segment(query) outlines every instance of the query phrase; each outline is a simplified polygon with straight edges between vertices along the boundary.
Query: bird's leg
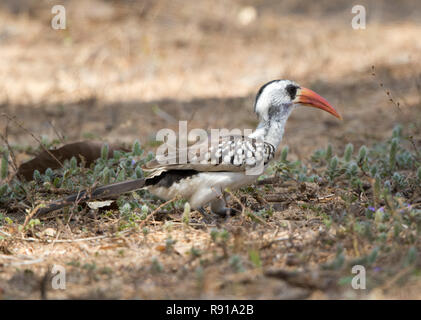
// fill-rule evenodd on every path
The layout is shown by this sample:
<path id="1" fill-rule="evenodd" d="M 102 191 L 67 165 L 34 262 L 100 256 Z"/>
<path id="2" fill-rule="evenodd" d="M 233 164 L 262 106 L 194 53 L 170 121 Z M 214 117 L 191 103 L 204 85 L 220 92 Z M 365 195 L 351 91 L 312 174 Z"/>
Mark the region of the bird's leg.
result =
<path id="1" fill-rule="evenodd" d="M 210 202 L 210 206 L 211 212 L 217 215 L 224 217 L 228 214 L 229 214 L 229 210 L 226 206 L 225 200 L 221 197 L 222 198 L 217 198 L 213 200 Z"/>
<path id="2" fill-rule="evenodd" d="M 230 216 L 237 213 L 237 210 L 230 208 L 226 207 L 226 202 L 225 198 L 221 193 L 221 196 L 213 200 L 210 204 L 211 212 L 220 216 L 224 217 L 226 216 Z"/>
<path id="3" fill-rule="evenodd" d="M 217 215 L 224 217 L 230 214 L 230 212 L 228 208 L 226 208 L 226 203 L 225 198 L 221 191 L 221 188 L 217 187 L 219 188 L 212 187 L 212 191 L 216 194 L 216 198 L 210 202 L 210 206 L 211 212 Z"/>
<path id="4" fill-rule="evenodd" d="M 221 188 L 216 188 L 212 187 L 212 190 L 216 193 L 217 197 L 213 200 L 210 202 L 210 206 L 211 212 L 218 215 L 222 217 L 228 217 L 232 215 L 233 213 L 236 214 L 237 210 L 230 208 L 226 207 L 227 199 L 228 194 L 225 191 L 223 194 Z"/>

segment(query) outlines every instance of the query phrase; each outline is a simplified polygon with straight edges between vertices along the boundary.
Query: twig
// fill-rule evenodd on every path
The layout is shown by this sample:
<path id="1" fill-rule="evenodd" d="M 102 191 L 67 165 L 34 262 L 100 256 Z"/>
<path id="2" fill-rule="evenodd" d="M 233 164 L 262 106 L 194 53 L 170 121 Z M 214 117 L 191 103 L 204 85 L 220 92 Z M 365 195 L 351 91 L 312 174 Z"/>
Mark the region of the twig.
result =
<path id="1" fill-rule="evenodd" d="M 28 256 L 22 255 L 19 257 L 7 255 L 0 255 L 0 259 L 10 260 L 14 260 L 17 262 L 12 262 L 3 264 L 3 266 L 13 266 L 28 265 L 41 262 L 45 259 L 44 258 L 32 259 L 34 258 Z"/>
<path id="2" fill-rule="evenodd" d="M 49 189 L 45 188 L 39 188 L 37 191 L 40 193 L 47 193 L 51 194 L 68 195 L 72 192 L 67 189 L 63 188 L 53 188 Z"/>
<path id="3" fill-rule="evenodd" d="M 13 262 L 8 264 L 4 264 L 4 266 L 14 266 L 29 265 L 41 262 L 45 260 L 43 258 L 39 258 L 39 259 L 30 260 L 18 262 Z"/>
<path id="4" fill-rule="evenodd" d="M 53 130 L 57 136 L 58 138 L 61 142 L 61 143 L 65 143 L 64 136 L 60 134 L 56 127 L 55 126 L 52 121 L 48 120 L 49 125 L 53 128 Z"/>
<path id="5" fill-rule="evenodd" d="M 4 135 L 0 133 L 0 138 L 3 140 L 6 145 L 12 160 L 12 166 L 16 174 L 18 169 L 17 168 L 17 163 L 15 155 L 13 150 L 10 145 L 8 141 L 8 130 L 9 120 L 6 125 L 5 132 L 5 134 Z"/>
<path id="6" fill-rule="evenodd" d="M 318 201 L 323 200 L 329 199 L 335 196 L 335 194 L 330 194 L 325 196 L 319 197 L 317 199 Z"/>
<path id="7" fill-rule="evenodd" d="M 0 259 L 13 260 L 33 260 L 33 258 L 29 256 L 23 255 L 14 256 L 12 255 L 8 255 L 0 254 Z"/>
<path id="8" fill-rule="evenodd" d="M 46 205 L 42 203 L 40 204 L 38 204 L 35 208 L 30 211 L 30 212 L 26 217 L 23 225 L 23 229 L 24 229 L 32 218 L 32 217 L 39 211 L 37 210 Z"/>
<path id="9" fill-rule="evenodd" d="M 378 83 L 380 86 L 384 91 L 388 97 L 390 102 L 396 106 L 401 113 L 402 111 L 400 107 L 400 103 L 395 101 L 392 96 L 389 90 L 388 90 L 384 88 L 384 84 L 380 81 Z M 373 64 L 372 69 L 372 75 L 375 79 L 377 77 L 375 71 L 375 67 Z"/>
<path id="10" fill-rule="evenodd" d="M 407 138 L 410 142 L 414 149 L 418 158 L 421 158 L 421 154 L 417 147 L 412 135 Z"/>
<path id="11" fill-rule="evenodd" d="M 144 226 L 147 221 L 156 213 L 163 207 L 170 203 L 171 203 L 177 199 L 177 197 L 175 197 L 171 199 L 164 203 L 159 206 L 144 219 L 139 225 L 139 227 L 140 227 Z"/>
<path id="12" fill-rule="evenodd" d="M 225 189 L 225 193 L 226 192 L 241 206 L 242 210 L 241 214 L 243 218 L 245 216 L 244 211 L 245 213 L 245 207 L 241 201 L 230 191 L 227 189 Z M 269 224 L 258 216 L 257 215 L 253 215 L 253 217 L 260 221 L 263 224 L 267 225 Z"/>
<path id="13" fill-rule="evenodd" d="M 245 208 L 245 207 L 242 203 L 232 192 L 227 189 L 223 190 L 228 193 L 241 207 L 242 209 L 242 213 L 241 211 L 242 216 L 244 216 Z"/>
<path id="14" fill-rule="evenodd" d="M 265 196 L 265 200 L 268 202 L 284 202 L 290 200 L 285 194 L 281 193 L 276 193 L 278 194 L 269 194 Z"/>
<path id="15" fill-rule="evenodd" d="M 18 238 L 14 238 L 14 239 L 23 241 L 34 242 L 58 243 L 71 243 L 89 241 L 102 239 L 109 238 L 120 237 L 120 236 L 129 232 L 133 230 L 132 229 L 128 229 L 123 231 L 115 233 L 111 235 L 104 235 L 93 237 L 82 238 L 74 239 L 56 239 L 50 240 L 52 239 L 45 239 L 45 240 L 29 237 L 31 238 L 22 238 L 24 237 Z"/>
<path id="16" fill-rule="evenodd" d="M 162 118 L 168 122 L 174 122 L 177 120 L 174 117 L 158 107 L 157 105 L 156 105 L 152 107 L 152 109 L 155 114 L 156 115 Z"/>
<path id="17" fill-rule="evenodd" d="M 199 223 L 189 222 L 189 226 L 206 227 L 216 227 L 216 224 L 207 224 Z M 185 225 L 185 223 L 177 221 L 173 221 L 171 222 L 175 225 Z M 158 221 L 154 222 L 157 223 L 158 223 Z"/>
<path id="18" fill-rule="evenodd" d="M 31 132 L 27 129 L 20 123 L 15 119 L 4 113 L 2 113 L 2 116 L 13 122 L 23 130 L 27 133 L 32 136 L 32 138 L 38 142 L 42 149 L 46 152 L 63 168 L 63 165 L 61 161 L 56 157 L 43 145 L 42 141 L 38 138 Z"/>
<path id="19" fill-rule="evenodd" d="M 0 229 L 0 233 L 6 236 L 11 237 L 12 235 L 8 233 L 1 230 Z"/>
<path id="20" fill-rule="evenodd" d="M 92 198 L 92 193 L 93 189 L 95 189 L 99 182 L 98 180 L 95 180 L 93 184 L 87 188 L 86 194 L 90 197 L 88 198 Z M 80 201 L 82 201 L 81 197 L 79 200 L 80 193 L 83 191 L 79 189 L 76 200 L 77 198 L 78 200 L 74 202 L 74 205 L 77 206 L 79 205 Z M 68 218 L 66 225 L 68 225 L 73 217 L 74 211 L 72 210 Z"/>

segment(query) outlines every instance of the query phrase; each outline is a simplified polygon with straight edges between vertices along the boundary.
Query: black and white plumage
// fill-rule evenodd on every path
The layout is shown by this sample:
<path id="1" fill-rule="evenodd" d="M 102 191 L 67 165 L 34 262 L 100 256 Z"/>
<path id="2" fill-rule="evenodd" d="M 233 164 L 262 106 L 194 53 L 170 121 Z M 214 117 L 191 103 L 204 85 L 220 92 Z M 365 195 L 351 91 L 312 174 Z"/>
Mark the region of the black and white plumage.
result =
<path id="1" fill-rule="evenodd" d="M 216 198 L 211 207 L 213 212 L 223 214 L 226 210 L 220 198 L 226 188 L 235 189 L 252 182 L 263 172 L 264 168 L 274 157 L 276 149 L 272 144 L 265 142 L 260 139 L 241 136 L 231 136 L 222 139 L 218 145 L 209 147 L 209 152 L 188 154 L 190 161 L 184 164 L 162 164 L 156 159 L 147 164 L 144 170 L 151 173 L 147 178 L 146 183 L 149 191 L 162 199 L 169 200 L 176 196 L 180 196 L 188 200 L 192 207 L 197 209 Z M 189 176 L 179 175 L 189 171 Z"/>
<path id="2" fill-rule="evenodd" d="M 286 122 L 294 108 L 298 105 L 304 105 L 322 109 L 340 118 L 339 114 L 331 107 L 327 101 L 309 89 L 303 88 L 291 80 L 274 80 L 261 87 L 256 97 L 254 109 L 259 118 L 259 123 L 255 131 L 250 136 L 230 136 L 220 138 L 217 142 L 201 148 L 182 150 L 175 150 L 173 159 L 166 157 L 166 163 L 158 157 L 146 164 L 144 169 L 148 174 L 147 178 L 122 182 L 98 188 L 91 192 L 83 191 L 60 201 L 52 203 L 40 209 L 39 214 L 59 209 L 76 201 L 83 201 L 111 197 L 134 190 L 145 188 L 153 194 L 165 200 L 169 200 L 177 196 L 186 199 L 194 209 L 198 209 L 203 213 L 203 206 L 209 203 L 212 213 L 223 214 L 227 212 L 222 195 L 226 188 L 232 190 L 253 183 L 272 159 L 273 159 L 283 137 Z M 179 163 L 180 155 L 182 151 L 188 155 L 186 163 Z"/>

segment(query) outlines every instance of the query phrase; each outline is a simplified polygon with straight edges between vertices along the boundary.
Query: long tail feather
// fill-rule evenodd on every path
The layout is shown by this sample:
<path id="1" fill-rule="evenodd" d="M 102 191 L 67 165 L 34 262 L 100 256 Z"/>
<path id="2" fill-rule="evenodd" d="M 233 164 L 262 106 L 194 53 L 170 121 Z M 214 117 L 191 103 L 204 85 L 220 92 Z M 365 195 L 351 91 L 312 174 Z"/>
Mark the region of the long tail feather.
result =
<path id="1" fill-rule="evenodd" d="M 71 195 L 58 201 L 47 204 L 39 209 L 35 214 L 45 214 L 62 208 L 70 205 L 74 203 L 78 203 L 85 202 L 91 200 L 109 198 L 123 194 L 132 191 L 140 189 L 145 185 L 145 178 L 140 178 L 142 179 L 138 179 L 121 182 L 99 187 L 93 190 L 84 190 L 76 194 Z"/>

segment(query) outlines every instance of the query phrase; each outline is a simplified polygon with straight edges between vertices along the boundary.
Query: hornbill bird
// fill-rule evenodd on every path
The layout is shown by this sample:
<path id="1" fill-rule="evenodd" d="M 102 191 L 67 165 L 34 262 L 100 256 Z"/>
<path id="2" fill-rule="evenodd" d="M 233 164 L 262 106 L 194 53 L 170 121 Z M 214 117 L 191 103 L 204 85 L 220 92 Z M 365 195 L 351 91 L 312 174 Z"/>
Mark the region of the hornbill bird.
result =
<path id="1" fill-rule="evenodd" d="M 183 163 L 177 162 L 181 149 L 176 149 L 174 161 L 163 162 L 156 158 L 145 165 L 144 170 L 150 174 L 144 178 L 116 183 L 100 187 L 89 191 L 85 190 L 58 201 L 47 204 L 37 210 L 38 215 L 59 209 L 72 204 L 98 199 L 112 198 L 125 193 L 145 188 L 151 193 L 165 200 L 170 200 L 177 196 L 188 201 L 191 207 L 207 216 L 204 206 L 210 203 L 211 212 L 220 215 L 224 215 L 230 212 L 222 195 L 226 188 L 232 190 L 253 183 L 264 170 L 255 173 L 252 169 L 261 164 L 264 169 L 273 158 L 281 142 L 287 120 L 294 109 L 299 105 L 318 108 L 330 113 L 337 118 L 342 119 L 336 110 L 323 98 L 311 90 L 303 87 L 290 80 L 273 80 L 263 85 L 259 90 L 255 99 L 254 110 L 260 120 L 254 132 L 247 136 L 237 136 L 223 137 L 206 151 L 199 154 L 189 154 L 188 160 Z"/>

